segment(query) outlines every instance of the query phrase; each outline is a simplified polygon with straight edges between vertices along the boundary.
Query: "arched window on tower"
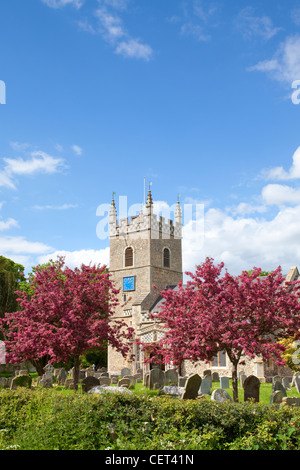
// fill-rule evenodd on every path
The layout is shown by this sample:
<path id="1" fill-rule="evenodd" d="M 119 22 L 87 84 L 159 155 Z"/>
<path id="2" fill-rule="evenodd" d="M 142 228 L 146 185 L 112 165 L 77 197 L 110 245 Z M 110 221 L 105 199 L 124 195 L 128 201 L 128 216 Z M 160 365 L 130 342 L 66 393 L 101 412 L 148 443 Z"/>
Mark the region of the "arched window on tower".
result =
<path id="1" fill-rule="evenodd" d="M 133 251 L 132 247 L 127 247 L 125 251 L 125 267 L 133 266 Z"/>
<path id="2" fill-rule="evenodd" d="M 168 248 L 164 248 L 163 253 L 163 267 L 170 268 L 170 250 Z"/>

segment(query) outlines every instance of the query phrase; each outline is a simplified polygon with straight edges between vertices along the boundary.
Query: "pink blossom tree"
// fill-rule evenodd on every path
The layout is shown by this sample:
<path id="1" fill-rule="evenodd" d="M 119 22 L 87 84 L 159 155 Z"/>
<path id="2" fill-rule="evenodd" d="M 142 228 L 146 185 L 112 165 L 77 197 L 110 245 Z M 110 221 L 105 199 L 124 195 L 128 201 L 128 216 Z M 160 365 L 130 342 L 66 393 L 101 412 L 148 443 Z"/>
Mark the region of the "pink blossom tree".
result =
<path id="1" fill-rule="evenodd" d="M 233 399 L 238 402 L 237 366 L 242 363 L 245 356 L 252 358 L 259 356 L 265 359 L 273 358 L 278 365 L 286 362 L 280 357 L 285 348 L 278 340 L 293 334 L 299 335 L 300 323 L 299 282 L 285 283 L 279 267 L 264 278 L 260 276 L 261 270 L 255 267 L 251 273 L 244 271 L 241 275 L 234 277 L 227 272 L 222 276 L 223 263 L 215 266 L 212 259 L 207 258 L 205 262 L 197 267 L 195 274 L 187 273 L 192 279 L 184 288 L 180 282 L 178 290 L 169 289 L 161 292 L 164 301 L 161 310 L 151 317 L 165 325 L 165 337 L 153 346 L 151 361 L 156 362 L 162 356 L 165 362 L 179 365 L 186 359 L 195 362 L 200 360 L 209 362 L 221 351 L 226 352 L 232 366 Z"/>
<path id="2" fill-rule="evenodd" d="M 74 383 L 76 390 L 79 379 L 79 356 L 90 350 L 97 348 L 101 349 L 107 343 L 111 345 L 124 356 L 130 354 L 132 345 L 131 341 L 133 329 L 128 327 L 124 322 L 113 319 L 113 312 L 117 302 L 116 296 L 118 292 L 113 285 L 106 267 L 87 266 L 83 265 L 79 268 L 71 269 L 65 266 L 64 258 L 58 258 L 57 262 L 52 262 L 47 265 L 36 267 L 31 280 L 30 293 L 18 291 L 20 306 L 20 311 L 5 314 L 4 318 L 1 322 L 1 329 L 5 337 L 6 353 L 7 362 L 16 363 L 25 360 L 36 361 L 43 357 L 48 356 L 51 363 L 64 362 L 74 358 Z"/>

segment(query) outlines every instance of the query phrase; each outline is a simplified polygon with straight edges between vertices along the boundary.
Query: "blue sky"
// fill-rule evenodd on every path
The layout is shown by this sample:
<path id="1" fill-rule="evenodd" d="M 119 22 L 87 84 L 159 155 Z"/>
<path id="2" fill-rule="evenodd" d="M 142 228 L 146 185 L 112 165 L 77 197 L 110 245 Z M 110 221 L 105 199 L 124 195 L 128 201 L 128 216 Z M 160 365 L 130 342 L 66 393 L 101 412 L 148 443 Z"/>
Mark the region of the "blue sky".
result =
<path id="1" fill-rule="evenodd" d="M 114 190 L 117 204 L 120 196 L 127 196 L 128 206 L 144 202 L 144 176 L 147 186 L 151 181 L 153 197 L 161 207 L 172 207 L 179 193 L 182 205 L 204 205 L 204 230 L 194 230 L 188 220 L 184 220 L 183 261 L 185 270 L 191 270 L 208 256 L 224 262 L 233 273 L 256 266 L 272 270 L 280 264 L 285 272 L 293 265 L 300 265 L 300 106 L 292 97 L 292 83 L 300 78 L 300 1 L 266 0 L 262 1 L 193 0 L 2 0 L 0 6 L 0 81 L 5 84 L 5 103 L 0 103 L 0 253 L 23 264 L 27 272 L 36 264 L 63 253 L 69 266 L 92 262 L 108 263 L 109 240 L 98 237 L 99 207 L 110 202 Z"/>

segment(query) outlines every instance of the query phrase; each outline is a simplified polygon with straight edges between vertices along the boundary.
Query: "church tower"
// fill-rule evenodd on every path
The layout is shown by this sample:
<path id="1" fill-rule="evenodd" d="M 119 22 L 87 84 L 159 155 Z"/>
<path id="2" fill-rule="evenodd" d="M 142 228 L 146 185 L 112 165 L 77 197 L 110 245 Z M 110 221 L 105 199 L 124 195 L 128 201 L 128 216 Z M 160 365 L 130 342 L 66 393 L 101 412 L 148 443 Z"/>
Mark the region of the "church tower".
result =
<path id="1" fill-rule="evenodd" d="M 135 330 L 136 338 L 144 342 L 152 342 L 159 339 L 161 333 L 154 322 L 147 317 L 159 299 L 159 292 L 168 286 L 176 286 L 183 276 L 182 269 L 182 214 L 179 200 L 176 206 L 174 220 L 164 218 L 153 213 L 153 204 L 151 191 L 149 190 L 145 208 L 141 209 L 140 213 L 129 220 L 125 218 L 121 218 L 118 225 L 117 213 L 114 199 L 112 200 L 109 221 L 110 247 L 110 269 L 111 278 L 117 289 L 120 289 L 119 298 L 119 304 L 115 311 L 115 318 L 122 319 Z M 120 372 L 123 367 L 129 367 L 133 373 L 144 365 L 138 346 L 133 342 L 133 351 L 136 357 L 133 363 L 127 361 L 110 346 L 108 350 L 108 371 L 113 372 Z M 154 285 L 157 289 L 153 290 Z"/>

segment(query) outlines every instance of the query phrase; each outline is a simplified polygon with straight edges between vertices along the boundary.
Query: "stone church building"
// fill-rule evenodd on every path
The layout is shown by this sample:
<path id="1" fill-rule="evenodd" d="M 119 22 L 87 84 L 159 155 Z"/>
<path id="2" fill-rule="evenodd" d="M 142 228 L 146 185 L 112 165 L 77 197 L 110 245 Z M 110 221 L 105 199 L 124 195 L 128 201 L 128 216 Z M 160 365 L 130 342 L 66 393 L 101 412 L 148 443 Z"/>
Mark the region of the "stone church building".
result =
<path id="1" fill-rule="evenodd" d="M 162 302 L 159 292 L 167 287 L 176 289 L 179 282 L 183 279 L 182 262 L 182 210 L 178 200 L 173 221 L 153 213 L 153 204 L 151 191 L 149 190 L 146 204 L 144 210 L 129 219 L 123 218 L 118 221 L 114 199 L 112 200 L 109 218 L 110 256 L 109 268 L 112 280 L 119 290 L 119 304 L 115 311 L 115 318 L 125 320 L 128 325 L 134 327 L 136 338 L 145 343 L 152 343 L 162 338 L 164 334 L 162 325 L 149 319 L 149 314 L 157 312 Z M 138 368 L 146 372 L 150 366 L 144 363 L 144 354 L 139 346 L 133 341 L 133 352 L 136 358 L 132 362 L 125 359 L 112 347 L 108 347 L 108 362 L 107 366 L 110 373 L 120 373 L 122 368 L 128 367 L 133 375 Z M 246 358 L 246 365 L 239 368 L 248 375 L 255 375 L 262 381 L 269 381 L 268 378 L 276 374 L 292 376 L 291 369 L 276 366 L 272 361 L 264 362 L 259 358 L 252 360 Z M 196 364 L 186 361 L 181 365 L 180 375 L 186 375 L 197 372 L 201 375 L 206 368 L 223 375 L 231 376 L 231 364 L 225 353 L 219 353 L 210 364 L 201 362 Z M 298 268 L 292 267 L 285 280 L 295 280 L 299 278 Z M 157 290 L 153 290 L 153 286 L 157 286 Z M 173 366 L 165 365 L 166 369 Z"/>

